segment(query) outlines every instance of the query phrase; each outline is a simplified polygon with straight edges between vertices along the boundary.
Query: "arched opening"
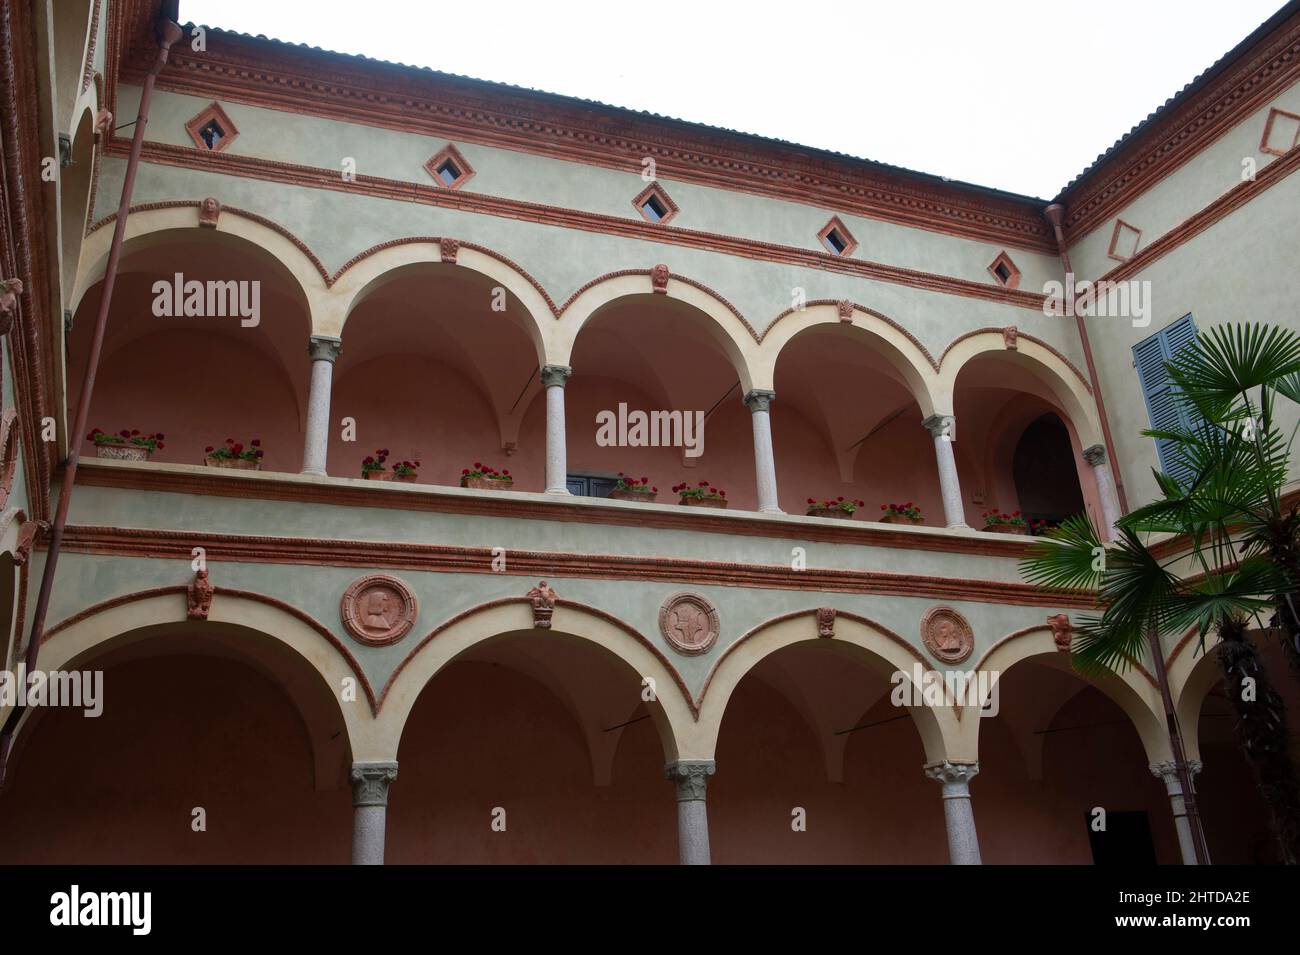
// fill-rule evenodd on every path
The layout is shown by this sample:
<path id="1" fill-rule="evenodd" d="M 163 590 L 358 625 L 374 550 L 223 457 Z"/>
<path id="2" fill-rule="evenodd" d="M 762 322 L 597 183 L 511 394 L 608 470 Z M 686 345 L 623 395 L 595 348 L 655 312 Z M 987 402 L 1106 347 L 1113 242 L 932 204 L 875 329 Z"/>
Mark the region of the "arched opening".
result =
<path id="1" fill-rule="evenodd" d="M 286 267 L 259 246 L 224 232 L 194 227 L 153 232 L 126 243 L 114 294 L 89 422 L 109 434 L 125 430 L 164 434 L 164 448 L 153 455 L 154 462 L 205 464 L 205 447 L 222 445 L 228 436 L 245 445 L 258 438 L 266 452 L 261 464 L 266 470 L 297 471 L 301 464 L 309 363 L 306 349 L 312 329 L 305 294 Z M 77 309 L 69 339 L 68 382 L 72 407 L 78 399 L 103 285 L 102 279 L 88 288 Z M 83 442 L 83 454 L 95 453 L 85 434 L 71 437 Z"/>
<path id="2" fill-rule="evenodd" d="M 939 786 L 925 776 L 926 750 L 912 714 L 891 702 L 890 666 L 862 650 L 837 640 L 805 640 L 777 649 L 756 662 L 738 682 L 726 705 L 717 745 L 718 772 L 709 783 L 709 819 L 714 863 L 943 864 L 949 859 Z"/>
<path id="3" fill-rule="evenodd" d="M 0 842 L 10 863 L 345 863 L 349 856 L 352 807 L 344 776 L 351 759 L 339 706 L 321 676 L 306 661 L 266 634 L 207 622 L 153 627 L 123 635 L 60 667 L 65 671 L 102 672 L 100 716 L 88 717 L 75 707 L 34 708 L 20 728 L 5 790 L 0 795 Z"/>
<path id="4" fill-rule="evenodd" d="M 671 863 L 677 858 L 673 789 L 664 777 L 665 748 L 639 676 L 626 662 L 591 640 L 557 630 L 510 631 L 474 643 L 443 666 L 421 691 L 402 728 L 399 752 L 400 777 L 390 790 L 386 860 L 395 863 Z"/>
<path id="5" fill-rule="evenodd" d="M 942 527 L 944 521 L 933 440 L 922 424 L 924 414 L 891 346 L 857 326 L 838 322 L 811 326 L 791 337 L 778 355 L 775 368 L 776 402 L 772 410 L 774 444 L 783 511 L 803 514 L 809 497 L 819 501 L 841 498 L 865 501 L 865 508 L 857 519 L 878 520 L 882 505 L 911 503 L 919 507 L 926 523 Z"/>
<path id="6" fill-rule="evenodd" d="M 1150 759 L 1129 713 L 1107 694 L 1071 671 L 1067 654 L 1051 651 L 1013 663 L 997 680 L 997 715 L 979 719 L 979 775 L 972 788 L 983 862 L 997 864 L 1176 864 L 1181 860 L 1165 785 L 1150 772 Z"/>
<path id="7" fill-rule="evenodd" d="M 659 503 L 676 503 L 670 487 L 680 483 L 696 485 L 703 480 L 726 491 L 732 508 L 754 509 L 757 505 L 750 411 L 744 406 L 740 375 L 713 325 L 714 319 L 699 308 L 672 297 L 647 293 L 623 295 L 595 310 L 575 339 L 572 357 L 573 374 L 566 387 L 567 443 L 571 492 L 604 497 L 620 473 L 646 478 L 659 489 Z M 634 412 L 645 413 L 648 425 L 638 434 Z M 612 420 L 616 426 L 612 431 L 601 424 Z M 532 411 L 540 423 L 543 408 Z M 664 413 L 657 428 L 655 412 Z"/>
<path id="8" fill-rule="evenodd" d="M 1101 514 L 1095 481 L 1084 459 L 1076 424 L 1062 407 L 1045 370 L 1037 370 L 1034 363 L 1012 352 L 983 352 L 968 360 L 957 374 L 954 390 L 955 448 L 968 523 L 980 528 L 984 511 L 1018 512 L 1025 517 L 1045 517 L 1056 521 L 1086 509 L 1097 523 Z"/>
<path id="9" fill-rule="evenodd" d="M 1075 467 L 1069 431 L 1056 413 L 1049 412 L 1029 423 L 1016 442 L 1012 458 L 1012 472 L 1019 508 L 1027 519 L 1039 519 L 1056 525 L 1066 518 L 1084 512 L 1085 506 Z"/>
<path id="10" fill-rule="evenodd" d="M 420 461 L 419 483 L 457 485 L 462 471 L 479 461 L 511 472 L 517 490 L 541 490 L 545 458 L 545 420 L 526 415 L 542 391 L 536 348 L 526 328 L 531 321 L 519 300 L 488 276 L 455 265 L 432 262 L 407 265 L 385 273 L 363 289 L 346 321 L 334 381 L 331 414 L 335 421 L 347 416 L 357 421 L 356 442 L 344 441 L 341 430 L 332 427 L 328 469 L 332 475 L 360 478 L 362 460 L 380 447 L 390 452 L 389 467 L 401 460 Z"/>

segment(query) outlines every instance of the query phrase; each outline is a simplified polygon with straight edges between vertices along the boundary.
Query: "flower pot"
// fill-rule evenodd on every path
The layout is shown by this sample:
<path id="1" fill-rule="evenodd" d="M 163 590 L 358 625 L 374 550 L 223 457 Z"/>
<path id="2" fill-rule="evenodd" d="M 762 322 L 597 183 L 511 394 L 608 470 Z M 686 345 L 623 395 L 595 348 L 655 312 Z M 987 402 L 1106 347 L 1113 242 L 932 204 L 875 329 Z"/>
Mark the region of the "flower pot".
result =
<path id="1" fill-rule="evenodd" d="M 462 476 L 460 483 L 462 487 L 476 489 L 498 491 L 510 490 L 513 485 L 513 478 L 499 479 L 493 479 L 482 476 L 474 477 Z"/>
<path id="2" fill-rule="evenodd" d="M 648 491 L 642 492 L 627 490 L 619 490 L 615 489 L 609 493 L 608 498 L 612 500 L 637 501 L 654 501 L 657 497 L 657 493 Z"/>
<path id="3" fill-rule="evenodd" d="M 392 479 L 394 482 L 407 483 L 415 483 L 418 479 L 418 473 L 402 474 L 394 473 Z"/>
<path id="4" fill-rule="evenodd" d="M 209 456 L 204 459 L 207 466 L 231 469 L 254 470 L 260 470 L 261 466 L 260 460 L 247 460 L 239 457 L 227 458 L 216 458 Z"/>
<path id="5" fill-rule="evenodd" d="M 106 444 L 96 444 L 96 456 L 100 458 L 136 461 L 148 461 L 153 450 L 145 446 L 130 444 Z"/>
<path id="6" fill-rule="evenodd" d="M 680 504 L 685 506 L 724 509 L 729 505 L 727 499 L 710 498 L 688 497 L 681 497 Z"/>
<path id="7" fill-rule="evenodd" d="M 393 472 L 386 470 L 368 470 L 363 472 L 365 480 L 376 481 L 391 481 L 393 478 Z"/>
<path id="8" fill-rule="evenodd" d="M 806 511 L 806 516 L 837 519 L 851 520 L 854 514 L 839 507 L 808 507 Z"/>
<path id="9" fill-rule="evenodd" d="M 878 519 L 883 523 L 893 523 L 917 525 L 925 523 L 925 517 L 910 518 L 904 515 L 895 515 L 887 514 Z"/>
<path id="10" fill-rule="evenodd" d="M 1018 535 L 1027 535 L 1027 527 L 1024 525 L 1020 525 L 1001 523 L 995 524 L 987 524 L 981 529 L 985 532 L 1001 534 Z"/>

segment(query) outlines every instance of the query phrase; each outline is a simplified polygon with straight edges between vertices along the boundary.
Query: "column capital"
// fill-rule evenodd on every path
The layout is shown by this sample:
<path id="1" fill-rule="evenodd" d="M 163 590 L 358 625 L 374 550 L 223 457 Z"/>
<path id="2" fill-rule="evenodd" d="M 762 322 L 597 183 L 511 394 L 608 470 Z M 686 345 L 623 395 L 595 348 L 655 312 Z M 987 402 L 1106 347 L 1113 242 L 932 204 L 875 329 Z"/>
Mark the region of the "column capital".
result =
<path id="1" fill-rule="evenodd" d="M 353 807 L 368 806 L 387 806 L 388 787 L 398 776 L 398 764 L 394 762 L 358 762 L 352 764 L 349 777 L 353 791 Z"/>
<path id="2" fill-rule="evenodd" d="M 922 426 L 928 430 L 932 437 L 939 438 L 946 434 L 951 435 L 955 422 L 955 415 L 933 414 L 922 420 Z"/>
<path id="3" fill-rule="evenodd" d="M 676 785 L 678 801 L 703 801 L 705 797 L 707 778 L 715 774 L 716 765 L 714 760 L 677 760 L 668 763 L 665 768 L 667 778 L 673 781 Z"/>
<path id="4" fill-rule="evenodd" d="M 1082 456 L 1089 465 L 1095 468 L 1106 463 L 1106 451 L 1104 445 L 1100 444 L 1096 444 L 1082 450 Z"/>
<path id="5" fill-rule="evenodd" d="M 543 386 L 547 388 L 554 387 L 564 387 L 572 372 L 572 368 L 568 366 L 547 364 L 542 366 L 540 374 Z"/>
<path id="6" fill-rule="evenodd" d="M 945 760 L 927 764 L 924 767 L 926 775 L 942 784 L 945 798 L 952 796 L 969 796 L 969 783 L 979 772 L 979 763 L 957 763 Z"/>
<path id="7" fill-rule="evenodd" d="M 771 402 L 775 399 L 775 391 L 763 389 L 752 389 L 743 396 L 743 403 L 753 412 L 761 411 L 765 412 L 769 411 Z"/>
<path id="8" fill-rule="evenodd" d="M 1169 760 L 1150 764 L 1150 770 L 1155 777 L 1167 781 L 1171 779 L 1177 781 L 1177 770 L 1175 761 Z M 1200 773 L 1204 763 L 1200 760 L 1187 760 L 1187 766 L 1190 776 L 1195 776 Z"/>
<path id="9" fill-rule="evenodd" d="M 326 361 L 333 363 L 337 358 L 341 350 L 341 339 L 329 336 L 310 336 L 309 341 L 308 352 L 312 361 Z"/>

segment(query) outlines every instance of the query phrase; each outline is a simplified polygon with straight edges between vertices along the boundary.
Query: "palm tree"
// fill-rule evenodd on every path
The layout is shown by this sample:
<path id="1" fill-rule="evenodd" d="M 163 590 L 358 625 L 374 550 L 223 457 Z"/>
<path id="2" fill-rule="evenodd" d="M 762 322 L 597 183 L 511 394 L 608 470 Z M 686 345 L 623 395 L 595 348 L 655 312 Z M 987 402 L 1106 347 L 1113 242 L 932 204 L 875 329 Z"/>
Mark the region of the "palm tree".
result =
<path id="1" fill-rule="evenodd" d="M 1216 655 L 1227 699 L 1235 712 L 1237 741 L 1253 770 L 1286 862 L 1300 862 L 1300 785 L 1292 756 L 1284 702 L 1270 681 L 1247 628 L 1267 613 L 1293 661 L 1300 660 L 1296 590 L 1300 579 L 1300 525 L 1295 508 L 1282 507 L 1291 446 L 1275 425 L 1276 394 L 1300 402 L 1300 338 L 1288 330 L 1253 325 L 1220 327 L 1202 334 L 1167 366 L 1190 424 L 1143 432 L 1166 443 L 1169 473 L 1155 472 L 1162 497 L 1117 521 L 1118 538 L 1105 546 L 1086 515 L 1071 518 L 1038 542 L 1022 562 L 1023 576 L 1039 585 L 1093 591 L 1103 612 L 1081 618 L 1072 650 L 1072 664 L 1085 675 L 1123 669 L 1160 652 L 1156 634 L 1197 631 L 1202 652 L 1208 633 L 1218 636 Z M 1164 560 L 1153 553 L 1141 535 L 1173 534 L 1187 546 Z"/>

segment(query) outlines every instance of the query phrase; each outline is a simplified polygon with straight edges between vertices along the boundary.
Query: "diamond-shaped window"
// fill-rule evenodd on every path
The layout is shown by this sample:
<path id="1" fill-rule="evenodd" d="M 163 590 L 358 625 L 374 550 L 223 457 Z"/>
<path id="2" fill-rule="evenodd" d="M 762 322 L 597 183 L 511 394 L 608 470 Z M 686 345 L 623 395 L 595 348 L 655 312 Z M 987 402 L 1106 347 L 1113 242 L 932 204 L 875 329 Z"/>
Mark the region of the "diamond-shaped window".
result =
<path id="1" fill-rule="evenodd" d="M 186 129 L 196 147 L 203 151 L 218 152 L 228 148 L 240 133 L 220 104 L 214 102 L 186 123 Z"/>
<path id="2" fill-rule="evenodd" d="M 1142 231 L 1118 218 L 1117 218 L 1108 251 L 1108 257 L 1118 261 L 1126 261 L 1136 255 Z"/>
<path id="3" fill-rule="evenodd" d="M 667 222 L 679 212 L 679 208 L 661 187 L 656 183 L 652 183 L 632 200 L 632 204 L 647 222 L 663 224 Z"/>
<path id="4" fill-rule="evenodd" d="M 451 189 L 459 188 L 476 173 L 454 145 L 448 144 L 425 163 L 425 168 L 438 186 Z"/>
<path id="5" fill-rule="evenodd" d="M 826 249 L 833 254 L 843 256 L 849 256 L 857 249 L 858 243 L 841 220 L 835 215 L 818 234 L 818 238 Z"/>
<path id="6" fill-rule="evenodd" d="M 988 271 L 1000 285 L 1013 289 L 1018 288 L 1021 277 L 1020 271 L 1004 250 L 995 259 L 988 267 Z"/>

